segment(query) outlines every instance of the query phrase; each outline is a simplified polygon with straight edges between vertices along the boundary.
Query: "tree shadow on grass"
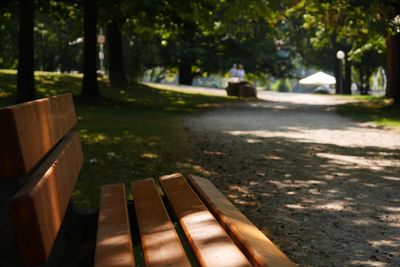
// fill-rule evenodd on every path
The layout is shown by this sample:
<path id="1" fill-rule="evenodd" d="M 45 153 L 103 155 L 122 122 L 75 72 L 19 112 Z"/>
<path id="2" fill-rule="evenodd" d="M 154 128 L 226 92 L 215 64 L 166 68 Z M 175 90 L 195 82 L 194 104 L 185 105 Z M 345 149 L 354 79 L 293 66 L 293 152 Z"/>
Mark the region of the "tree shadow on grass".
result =
<path id="1" fill-rule="evenodd" d="M 35 86 L 37 93 L 37 98 L 42 98 L 54 95 L 71 92 L 75 95 L 79 94 L 81 87 L 82 75 L 61 74 L 44 72 L 35 72 Z M 17 87 L 17 72 L 12 70 L 0 70 L 0 106 L 6 106 L 15 104 L 15 98 Z"/>
<path id="2" fill-rule="evenodd" d="M 223 102 L 231 102 L 235 100 L 222 97 L 189 94 L 157 89 L 141 84 L 132 82 L 125 85 L 115 86 L 110 86 L 107 80 L 98 80 L 100 89 L 101 97 L 97 98 L 84 98 L 79 96 L 81 91 L 82 83 L 82 75 L 72 74 L 62 74 L 46 72 L 35 72 L 35 86 L 37 93 L 37 98 L 41 98 L 64 93 L 72 93 L 75 97 L 76 104 L 86 105 L 94 108 L 98 107 L 111 108 L 128 107 L 138 109 L 155 109 L 170 112 L 180 113 L 187 112 L 191 112 L 195 109 L 206 107 Z M 0 106 L 6 106 L 14 104 L 15 100 L 17 75 L 16 71 L 8 70 L 0 70 Z"/>

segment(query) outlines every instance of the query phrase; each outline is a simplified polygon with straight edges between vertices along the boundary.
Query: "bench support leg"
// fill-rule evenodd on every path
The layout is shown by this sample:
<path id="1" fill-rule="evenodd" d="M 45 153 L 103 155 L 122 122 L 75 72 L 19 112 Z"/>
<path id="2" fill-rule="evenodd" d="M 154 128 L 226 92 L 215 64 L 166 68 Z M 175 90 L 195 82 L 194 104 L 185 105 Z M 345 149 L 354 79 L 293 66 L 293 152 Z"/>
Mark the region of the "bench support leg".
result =
<path id="1" fill-rule="evenodd" d="M 76 266 L 93 266 L 94 262 L 94 256 L 96 240 L 98 211 L 85 211 L 79 210 L 71 201 L 66 212 L 61 228 L 54 245 L 53 250 L 47 262 L 44 266 L 48 267 L 57 266 L 63 267 Z"/>
<path id="2" fill-rule="evenodd" d="M 84 211 L 77 209 L 74 204 L 70 202 L 53 248 L 48 260 L 44 266 L 49 267 L 56 267 L 93 266 L 94 262 L 94 256 L 96 241 L 97 226 L 98 214 L 98 210 Z M 20 259 L 19 251 L 14 238 L 14 230 L 12 223 L 9 206 L 11 199 L 21 186 L 15 179 L 14 181 L 1 181 L 0 186 L 0 266 L 9 266 L 18 267 L 23 265 Z"/>
<path id="3" fill-rule="evenodd" d="M 0 181 L 0 266 L 20 266 L 21 264 L 19 259 L 19 255 L 17 245 L 15 241 L 14 236 L 10 211 L 9 205 L 12 197 L 17 192 L 20 187 L 19 182 L 15 179 L 13 180 L 8 180 Z"/>

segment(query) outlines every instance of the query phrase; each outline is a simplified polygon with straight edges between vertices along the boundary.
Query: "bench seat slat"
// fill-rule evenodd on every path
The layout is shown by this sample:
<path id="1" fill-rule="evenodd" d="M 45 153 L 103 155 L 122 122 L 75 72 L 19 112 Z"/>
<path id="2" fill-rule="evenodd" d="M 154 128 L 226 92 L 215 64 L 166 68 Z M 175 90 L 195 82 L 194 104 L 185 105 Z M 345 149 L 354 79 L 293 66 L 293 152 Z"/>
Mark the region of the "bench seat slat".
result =
<path id="1" fill-rule="evenodd" d="M 83 162 L 83 156 L 78 133 L 69 133 L 57 146 L 33 173 L 29 180 L 17 193 L 11 201 L 10 207 L 17 239 L 24 261 L 26 265 L 33 265 L 42 263 L 47 260 L 60 227 L 66 210 L 69 204 L 71 196 Z"/>
<path id="2" fill-rule="evenodd" d="M 113 184 L 102 186 L 101 190 L 97 237 L 95 256 L 95 267 L 130 267 L 135 266 L 133 251 L 132 240 L 130 229 L 125 192 L 125 187 L 123 183 L 116 183 L 118 184 Z"/>
<path id="3" fill-rule="evenodd" d="M 187 238 L 188 242 L 197 258 L 198 261 L 201 266 L 208 266 L 212 267 L 217 266 L 242 266 L 251 266 L 246 258 L 239 249 L 232 241 L 223 229 L 189 186 L 181 174 L 172 174 L 174 175 L 161 176 L 160 181 L 161 185 L 172 208 Z"/>
<path id="4" fill-rule="evenodd" d="M 255 266 L 284 267 L 288 267 L 297 266 L 277 247 L 252 223 L 208 180 L 203 178 L 192 175 L 188 175 L 189 182 L 203 201 L 213 213 L 217 219 Z"/>
<path id="5" fill-rule="evenodd" d="M 192 266 L 187 258 L 184 250 L 178 236 L 157 190 L 153 179 L 147 179 L 133 182 L 132 187 L 133 197 L 135 205 L 136 215 L 138 223 L 146 265 L 147 266 L 159 267 L 164 266 Z"/>

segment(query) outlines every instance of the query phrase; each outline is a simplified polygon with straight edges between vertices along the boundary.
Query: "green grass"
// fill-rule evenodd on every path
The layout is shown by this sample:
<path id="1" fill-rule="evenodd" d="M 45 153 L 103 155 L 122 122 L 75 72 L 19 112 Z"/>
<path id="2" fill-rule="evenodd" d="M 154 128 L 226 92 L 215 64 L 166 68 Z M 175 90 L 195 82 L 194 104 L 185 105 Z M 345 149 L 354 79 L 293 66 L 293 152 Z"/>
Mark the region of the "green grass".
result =
<path id="1" fill-rule="evenodd" d="M 400 108 L 393 106 L 391 101 L 387 100 L 382 97 L 366 96 L 360 96 L 356 97 L 360 101 L 355 103 L 351 103 L 339 106 L 337 110 L 340 115 L 349 117 L 356 121 L 365 122 L 371 122 L 375 123 L 380 126 L 384 127 L 395 128 L 400 129 Z"/>
<path id="2" fill-rule="evenodd" d="M 97 206 L 100 189 L 100 185 L 124 181 L 128 189 L 132 180 L 151 177 L 156 178 L 164 174 L 172 173 L 176 171 L 198 173 L 193 151 L 193 143 L 183 125 L 183 121 L 187 115 L 227 102 L 236 101 L 231 98 L 192 94 L 187 94 L 165 90 L 151 88 L 140 84 L 133 83 L 123 87 L 109 87 L 106 81 L 100 81 L 100 87 L 103 98 L 99 100 L 89 100 L 75 97 L 75 105 L 78 118 L 76 129 L 80 132 L 85 160 L 73 197 L 79 206 L 84 208 Z M 82 76 L 39 72 L 35 76 L 37 92 L 40 98 L 65 92 L 72 92 L 75 96 L 80 93 Z M 13 103 L 15 96 L 16 72 L 0 70 L 0 106 L 5 106 Z"/>

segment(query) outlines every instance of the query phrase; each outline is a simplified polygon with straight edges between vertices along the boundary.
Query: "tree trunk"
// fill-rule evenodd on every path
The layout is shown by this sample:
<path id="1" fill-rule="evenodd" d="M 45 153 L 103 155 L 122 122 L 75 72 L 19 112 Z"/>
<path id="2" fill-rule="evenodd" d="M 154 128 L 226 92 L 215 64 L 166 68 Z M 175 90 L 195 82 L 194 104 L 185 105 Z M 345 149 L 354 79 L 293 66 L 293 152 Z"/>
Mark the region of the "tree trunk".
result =
<path id="1" fill-rule="evenodd" d="M 19 103 L 30 101 L 36 99 L 36 91 L 34 85 L 34 10 L 35 6 L 34 4 L 35 0 L 19 0 L 20 9 L 19 26 L 19 57 L 18 66 L 17 83 L 16 102 Z"/>
<path id="2" fill-rule="evenodd" d="M 396 106 L 400 106 L 400 33 L 388 37 L 387 42 L 387 91 L 386 93 L 387 97 L 394 99 L 394 103 Z"/>
<path id="3" fill-rule="evenodd" d="M 190 85 L 192 85 L 192 83 L 194 76 L 192 72 L 192 64 L 187 62 L 181 62 L 179 65 L 179 84 Z"/>
<path id="4" fill-rule="evenodd" d="M 345 74 L 343 86 L 343 94 L 350 95 L 351 95 L 351 83 L 352 85 L 351 76 L 351 63 L 348 59 L 348 53 L 346 53 L 345 56 Z"/>
<path id="5" fill-rule="evenodd" d="M 372 71 L 371 73 L 370 69 L 367 68 L 365 74 L 366 72 L 365 79 L 365 94 L 368 95 L 370 91 L 370 78 L 372 74 Z"/>
<path id="6" fill-rule="evenodd" d="M 362 65 L 360 64 L 358 69 L 359 71 L 359 87 L 360 85 L 359 90 L 361 95 L 365 95 L 366 94 L 365 92 L 364 79 L 364 75 Z"/>
<path id="7" fill-rule="evenodd" d="M 127 80 L 125 73 L 123 52 L 122 37 L 120 26 L 117 20 L 114 19 L 107 25 L 108 43 L 109 71 L 109 76 L 111 84 L 126 84 Z"/>
<path id="8" fill-rule="evenodd" d="M 87 97 L 99 97 L 100 95 L 97 80 L 97 19 L 97 6 L 96 1 L 92 0 L 86 0 L 84 3 L 84 65 L 83 69 L 84 75 L 81 95 Z"/>

